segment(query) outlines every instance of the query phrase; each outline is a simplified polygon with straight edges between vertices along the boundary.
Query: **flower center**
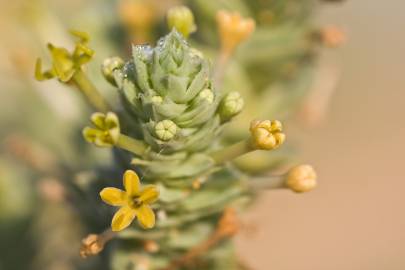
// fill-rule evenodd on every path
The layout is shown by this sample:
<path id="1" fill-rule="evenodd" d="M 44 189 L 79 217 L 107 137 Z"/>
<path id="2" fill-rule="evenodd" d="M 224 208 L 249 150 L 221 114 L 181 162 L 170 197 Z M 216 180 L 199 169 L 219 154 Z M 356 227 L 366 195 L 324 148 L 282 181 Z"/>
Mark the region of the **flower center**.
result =
<path id="1" fill-rule="evenodd" d="M 129 206 L 132 208 L 138 208 L 142 205 L 142 201 L 140 200 L 139 196 L 132 196 L 129 200 Z"/>

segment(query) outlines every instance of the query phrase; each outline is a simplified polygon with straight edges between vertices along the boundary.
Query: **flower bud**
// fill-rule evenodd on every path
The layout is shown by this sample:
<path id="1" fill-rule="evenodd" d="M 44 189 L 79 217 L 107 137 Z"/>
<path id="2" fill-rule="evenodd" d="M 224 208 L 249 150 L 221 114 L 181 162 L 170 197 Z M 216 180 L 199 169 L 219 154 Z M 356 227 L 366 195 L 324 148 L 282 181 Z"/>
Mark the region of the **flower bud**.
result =
<path id="1" fill-rule="evenodd" d="M 190 9 L 184 6 L 177 6 L 179 7 L 174 7 L 169 10 L 167 16 L 167 22 L 168 26 L 170 29 L 174 28 L 179 32 L 185 37 L 187 38 L 191 33 L 195 32 L 197 28 L 194 21 L 194 17 L 193 14 Z"/>
<path id="2" fill-rule="evenodd" d="M 99 254 L 104 248 L 105 243 L 99 235 L 95 234 L 89 234 L 87 237 L 82 240 L 82 245 L 80 249 L 80 257 L 85 258 Z"/>
<path id="3" fill-rule="evenodd" d="M 176 134 L 178 129 L 177 125 L 172 121 L 170 120 L 164 120 L 159 122 L 158 122 L 155 127 L 155 132 L 157 137 L 162 140 L 165 141 L 171 140 Z"/>
<path id="4" fill-rule="evenodd" d="M 106 80 L 110 83 L 115 86 L 117 86 L 114 76 L 114 70 L 122 68 L 124 66 L 124 62 L 121 58 L 117 57 L 112 57 L 104 60 L 102 65 L 101 68 L 102 73 Z"/>
<path id="5" fill-rule="evenodd" d="M 291 169 L 288 173 L 286 177 L 286 185 L 292 190 L 299 193 L 305 192 L 309 191 L 313 189 L 317 186 L 317 182 L 316 180 L 317 176 L 315 171 L 312 166 L 308 165 L 300 165 Z"/>
<path id="6" fill-rule="evenodd" d="M 335 48 L 340 46 L 344 44 L 345 43 L 347 38 L 344 32 L 339 28 L 335 26 L 327 26 L 329 27 L 325 27 L 318 32 L 317 35 L 318 38 L 323 45 L 330 48 Z"/>
<path id="7" fill-rule="evenodd" d="M 163 102 L 163 98 L 160 96 L 153 96 L 151 99 L 152 103 L 156 105 L 158 105 L 162 103 Z"/>
<path id="8" fill-rule="evenodd" d="M 250 130 L 252 137 L 252 142 L 253 146 L 257 149 L 266 150 L 271 150 L 281 145 L 285 140 L 285 135 L 282 131 L 282 126 L 281 122 L 277 120 L 273 121 L 267 120 L 261 121 L 263 120 L 256 120 L 251 122 Z"/>
<path id="9" fill-rule="evenodd" d="M 199 96 L 200 98 L 205 100 L 210 104 L 212 104 L 214 100 L 214 96 L 213 92 L 209 89 L 208 88 L 203 90 L 199 93 Z"/>
<path id="10" fill-rule="evenodd" d="M 220 105 L 220 106 L 219 110 L 222 121 L 227 121 L 241 112 L 244 106 L 244 101 L 239 92 L 229 92 L 223 99 Z"/>

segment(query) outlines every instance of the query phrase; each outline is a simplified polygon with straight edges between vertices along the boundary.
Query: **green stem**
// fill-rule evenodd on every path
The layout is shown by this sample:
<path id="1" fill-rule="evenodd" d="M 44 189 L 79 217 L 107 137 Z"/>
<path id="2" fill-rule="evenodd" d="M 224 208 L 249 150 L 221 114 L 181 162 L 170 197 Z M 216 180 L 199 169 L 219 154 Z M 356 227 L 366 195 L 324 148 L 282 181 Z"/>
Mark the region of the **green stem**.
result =
<path id="1" fill-rule="evenodd" d="M 246 139 L 246 140 L 241 141 L 230 146 L 220 150 L 209 155 L 214 159 L 214 160 L 217 164 L 221 164 L 225 162 L 230 161 L 240 156 L 248 153 L 255 150 L 252 146 L 250 139 Z"/>
<path id="2" fill-rule="evenodd" d="M 284 175 L 279 175 L 281 176 L 277 176 L 257 177 L 253 178 L 248 181 L 250 187 L 254 189 L 259 191 L 265 189 L 279 189 L 286 188 L 286 180 Z"/>
<path id="3" fill-rule="evenodd" d="M 142 156 L 145 152 L 147 148 L 147 145 L 143 142 L 122 134 L 121 133 L 116 144 L 117 147 L 124 149 L 135 154 L 139 156 Z"/>
<path id="4" fill-rule="evenodd" d="M 91 106 L 97 110 L 102 112 L 106 112 L 110 110 L 110 107 L 106 101 L 102 96 L 94 85 L 89 79 L 85 73 L 80 69 L 75 72 L 75 73 L 72 79 L 81 92 L 82 92 Z"/>

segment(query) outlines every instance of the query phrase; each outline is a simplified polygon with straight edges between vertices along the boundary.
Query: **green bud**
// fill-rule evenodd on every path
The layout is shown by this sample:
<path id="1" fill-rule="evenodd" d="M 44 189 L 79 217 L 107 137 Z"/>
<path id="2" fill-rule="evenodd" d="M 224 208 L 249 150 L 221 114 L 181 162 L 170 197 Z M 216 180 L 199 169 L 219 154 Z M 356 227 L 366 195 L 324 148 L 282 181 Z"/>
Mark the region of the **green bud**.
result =
<path id="1" fill-rule="evenodd" d="M 220 109 L 219 110 L 222 121 L 227 121 L 241 112 L 244 106 L 244 101 L 239 92 L 229 92 L 223 99 L 220 105 Z"/>
<path id="2" fill-rule="evenodd" d="M 209 89 L 208 88 L 203 90 L 199 93 L 199 97 L 202 99 L 204 99 L 210 104 L 212 104 L 214 100 L 214 96 L 213 92 Z"/>
<path id="3" fill-rule="evenodd" d="M 158 122 L 155 127 L 155 132 L 157 137 L 162 140 L 165 141 L 171 140 L 176 134 L 178 129 L 177 125 L 172 121 L 170 120 L 164 120 L 159 122 Z"/>
<path id="4" fill-rule="evenodd" d="M 163 102 L 163 98 L 160 96 L 153 96 L 151 99 L 153 104 L 158 105 L 162 103 Z"/>
<path id="5" fill-rule="evenodd" d="M 185 37 L 187 38 L 191 33 L 195 32 L 197 28 L 194 22 L 194 18 L 193 14 L 189 8 L 184 6 L 177 6 L 179 7 L 174 7 L 169 10 L 167 16 L 167 22 L 168 26 L 170 29 L 174 28 L 179 32 Z"/>
<path id="6" fill-rule="evenodd" d="M 102 65 L 101 68 L 102 73 L 106 80 L 110 83 L 115 86 L 117 86 L 114 76 L 114 70 L 122 68 L 124 66 L 124 62 L 121 58 L 117 57 L 112 57 L 104 60 Z"/>

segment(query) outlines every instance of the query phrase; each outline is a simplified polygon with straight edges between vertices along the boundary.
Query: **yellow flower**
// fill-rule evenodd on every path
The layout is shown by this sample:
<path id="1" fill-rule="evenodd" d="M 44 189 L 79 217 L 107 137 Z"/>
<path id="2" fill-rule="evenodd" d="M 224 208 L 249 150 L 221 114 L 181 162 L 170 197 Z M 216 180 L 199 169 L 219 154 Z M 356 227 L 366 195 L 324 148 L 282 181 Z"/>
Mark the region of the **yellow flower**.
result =
<path id="1" fill-rule="evenodd" d="M 218 11 L 216 18 L 220 36 L 222 46 L 225 51 L 232 52 L 240 43 L 248 38 L 255 28 L 255 21 L 250 18 L 245 19 L 237 12 Z"/>
<path id="2" fill-rule="evenodd" d="M 159 196 L 159 193 L 156 187 L 151 185 L 141 188 L 140 182 L 139 178 L 135 172 L 131 170 L 128 170 L 124 173 L 123 180 L 125 191 L 112 187 L 104 188 L 100 193 L 102 200 L 106 203 L 115 206 L 120 206 L 120 208 L 113 217 L 111 226 L 113 231 L 120 231 L 128 227 L 135 218 L 137 218 L 139 223 L 143 228 L 148 229 L 152 228 L 155 224 L 155 215 L 150 206 L 149 205 L 157 200 Z"/>
<path id="3" fill-rule="evenodd" d="M 112 112 L 108 112 L 107 114 L 97 112 L 92 114 L 91 118 L 91 122 L 93 123 L 96 128 L 86 127 L 83 130 L 83 136 L 88 142 L 93 143 L 97 146 L 102 147 L 111 147 L 117 143 L 120 136 L 120 127 L 118 118 L 116 114 Z"/>
<path id="4" fill-rule="evenodd" d="M 280 121 L 274 120 L 276 121 L 264 120 L 265 121 L 260 120 L 256 120 L 251 122 L 250 130 L 252 137 L 252 144 L 256 149 L 269 150 L 276 148 L 282 144 L 285 140 L 285 135 L 282 131 L 282 125 Z"/>
<path id="5" fill-rule="evenodd" d="M 87 45 L 89 38 L 87 34 L 83 32 L 75 31 L 71 31 L 72 35 L 79 39 L 76 44 L 75 48 L 73 52 L 69 52 L 67 49 L 53 46 L 52 44 L 48 44 L 48 48 L 51 54 L 52 62 L 52 68 L 44 72 L 42 70 L 42 63 L 41 59 L 37 59 L 35 70 L 35 76 L 37 80 L 41 81 L 49 79 L 56 77 L 62 82 L 66 82 L 70 81 L 76 72 L 83 65 L 91 60 L 94 54 L 94 51 L 87 47 Z"/>

